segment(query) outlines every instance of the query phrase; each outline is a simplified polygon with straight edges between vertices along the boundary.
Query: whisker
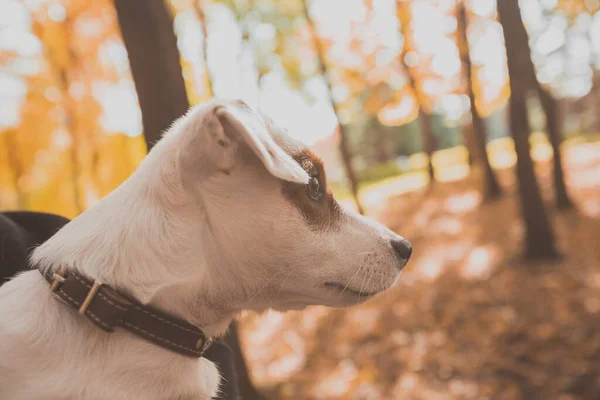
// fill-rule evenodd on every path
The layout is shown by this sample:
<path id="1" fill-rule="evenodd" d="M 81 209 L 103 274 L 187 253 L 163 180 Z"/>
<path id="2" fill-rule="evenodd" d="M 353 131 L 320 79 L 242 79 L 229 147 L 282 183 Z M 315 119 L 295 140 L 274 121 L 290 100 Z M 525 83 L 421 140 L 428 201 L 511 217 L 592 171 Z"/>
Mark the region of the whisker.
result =
<path id="1" fill-rule="evenodd" d="M 357 269 L 357 270 L 354 274 L 348 281 L 344 287 L 341 293 L 343 294 L 344 292 L 348 287 L 352 281 L 356 276 L 364 267 L 364 265 L 360 265 Z"/>
<path id="2" fill-rule="evenodd" d="M 365 285 L 361 288 L 361 292 L 370 293 L 371 291 L 370 287 L 372 286 L 370 284 L 374 277 L 373 273 L 372 275 L 371 273 L 367 280 Z"/>
<path id="3" fill-rule="evenodd" d="M 367 274 L 366 273 L 363 275 L 363 279 L 359 288 L 359 292 L 364 292 L 364 287 L 365 279 L 367 278 Z M 360 294 L 358 297 L 357 304 L 362 300 L 362 296 Z"/>
<path id="4" fill-rule="evenodd" d="M 267 288 L 270 283 L 277 277 L 287 271 L 283 270 L 275 274 L 259 289 L 255 292 L 251 298 L 252 299 L 254 299 Z"/>
<path id="5" fill-rule="evenodd" d="M 279 289 L 277 293 L 278 297 L 280 293 L 283 287 L 283 286 L 286 282 L 289 277 L 293 271 L 294 270 L 290 269 L 286 272 L 288 272 L 284 279 L 280 285 Z"/>

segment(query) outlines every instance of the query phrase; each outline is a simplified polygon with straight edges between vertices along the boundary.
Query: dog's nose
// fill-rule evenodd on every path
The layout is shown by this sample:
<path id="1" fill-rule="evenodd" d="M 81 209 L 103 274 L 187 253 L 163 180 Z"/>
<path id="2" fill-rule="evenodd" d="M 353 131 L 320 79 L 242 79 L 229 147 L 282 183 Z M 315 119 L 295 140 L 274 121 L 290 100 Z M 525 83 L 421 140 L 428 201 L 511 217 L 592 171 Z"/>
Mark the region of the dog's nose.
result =
<path id="1" fill-rule="evenodd" d="M 391 241 L 392 247 L 397 255 L 404 263 L 408 262 L 409 258 L 411 257 L 412 251 L 412 247 L 410 243 L 405 239 L 396 239 Z"/>

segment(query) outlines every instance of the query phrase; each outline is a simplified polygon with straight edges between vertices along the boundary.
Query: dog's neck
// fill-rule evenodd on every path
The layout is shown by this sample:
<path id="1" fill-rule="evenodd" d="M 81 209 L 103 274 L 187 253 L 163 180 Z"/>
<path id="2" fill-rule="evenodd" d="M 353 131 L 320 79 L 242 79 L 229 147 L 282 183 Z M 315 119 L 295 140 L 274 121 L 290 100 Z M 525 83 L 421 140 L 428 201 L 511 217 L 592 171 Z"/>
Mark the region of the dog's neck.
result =
<path id="1" fill-rule="evenodd" d="M 162 185 L 165 181 L 149 174 L 161 174 L 165 171 L 149 168 L 146 160 L 131 178 L 103 200 L 73 220 L 32 254 L 32 263 L 42 269 L 56 269 L 64 265 L 125 293 L 145 304 L 149 304 L 199 327 L 209 336 L 218 336 L 224 333 L 237 310 L 224 309 L 219 297 L 223 290 L 211 272 L 218 270 L 214 264 L 223 261 L 214 251 L 216 243 L 211 243 L 210 229 L 205 222 L 204 210 L 187 199 L 183 200 L 175 194 L 174 188 Z"/>

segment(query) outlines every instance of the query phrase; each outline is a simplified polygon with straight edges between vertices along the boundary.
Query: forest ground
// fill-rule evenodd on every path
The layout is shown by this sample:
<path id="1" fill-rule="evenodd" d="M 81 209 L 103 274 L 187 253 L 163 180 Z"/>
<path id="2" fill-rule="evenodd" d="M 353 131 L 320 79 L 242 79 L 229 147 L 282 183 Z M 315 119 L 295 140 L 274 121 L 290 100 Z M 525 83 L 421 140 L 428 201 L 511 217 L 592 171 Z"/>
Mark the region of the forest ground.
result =
<path id="1" fill-rule="evenodd" d="M 455 172 L 429 190 L 417 184 L 404 191 L 413 178 L 407 177 L 404 186 L 395 181 L 364 195 L 379 196 L 367 204 L 371 214 L 411 241 L 414 247 L 414 254 L 395 288 L 364 304 L 343 310 L 311 307 L 302 312 L 253 314 L 243 317 L 242 338 L 255 382 L 273 399 L 394 399 L 411 400 L 498 399 L 523 400 L 528 399 L 587 400 L 600 399 L 600 143 L 577 143 L 564 148 L 567 185 L 578 207 L 576 211 L 556 211 L 552 202 L 551 164 L 541 149 L 536 168 L 562 256 L 558 261 L 527 263 L 521 257 L 523 227 L 521 223 L 513 169 L 508 167 L 497 171 L 505 192 L 504 198 L 491 203 L 482 203 L 478 179 Z"/>

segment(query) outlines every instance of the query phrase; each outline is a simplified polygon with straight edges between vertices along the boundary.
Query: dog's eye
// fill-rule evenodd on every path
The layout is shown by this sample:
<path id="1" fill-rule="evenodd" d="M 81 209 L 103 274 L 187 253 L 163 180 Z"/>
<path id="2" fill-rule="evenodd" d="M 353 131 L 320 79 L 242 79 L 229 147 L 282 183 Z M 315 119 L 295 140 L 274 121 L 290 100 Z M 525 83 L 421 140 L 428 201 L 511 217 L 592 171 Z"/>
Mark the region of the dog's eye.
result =
<path id="1" fill-rule="evenodd" d="M 311 177 L 306 187 L 307 189 L 307 193 L 310 198 L 316 201 L 319 201 L 322 197 L 322 192 L 320 186 L 319 180 L 315 177 Z"/>

